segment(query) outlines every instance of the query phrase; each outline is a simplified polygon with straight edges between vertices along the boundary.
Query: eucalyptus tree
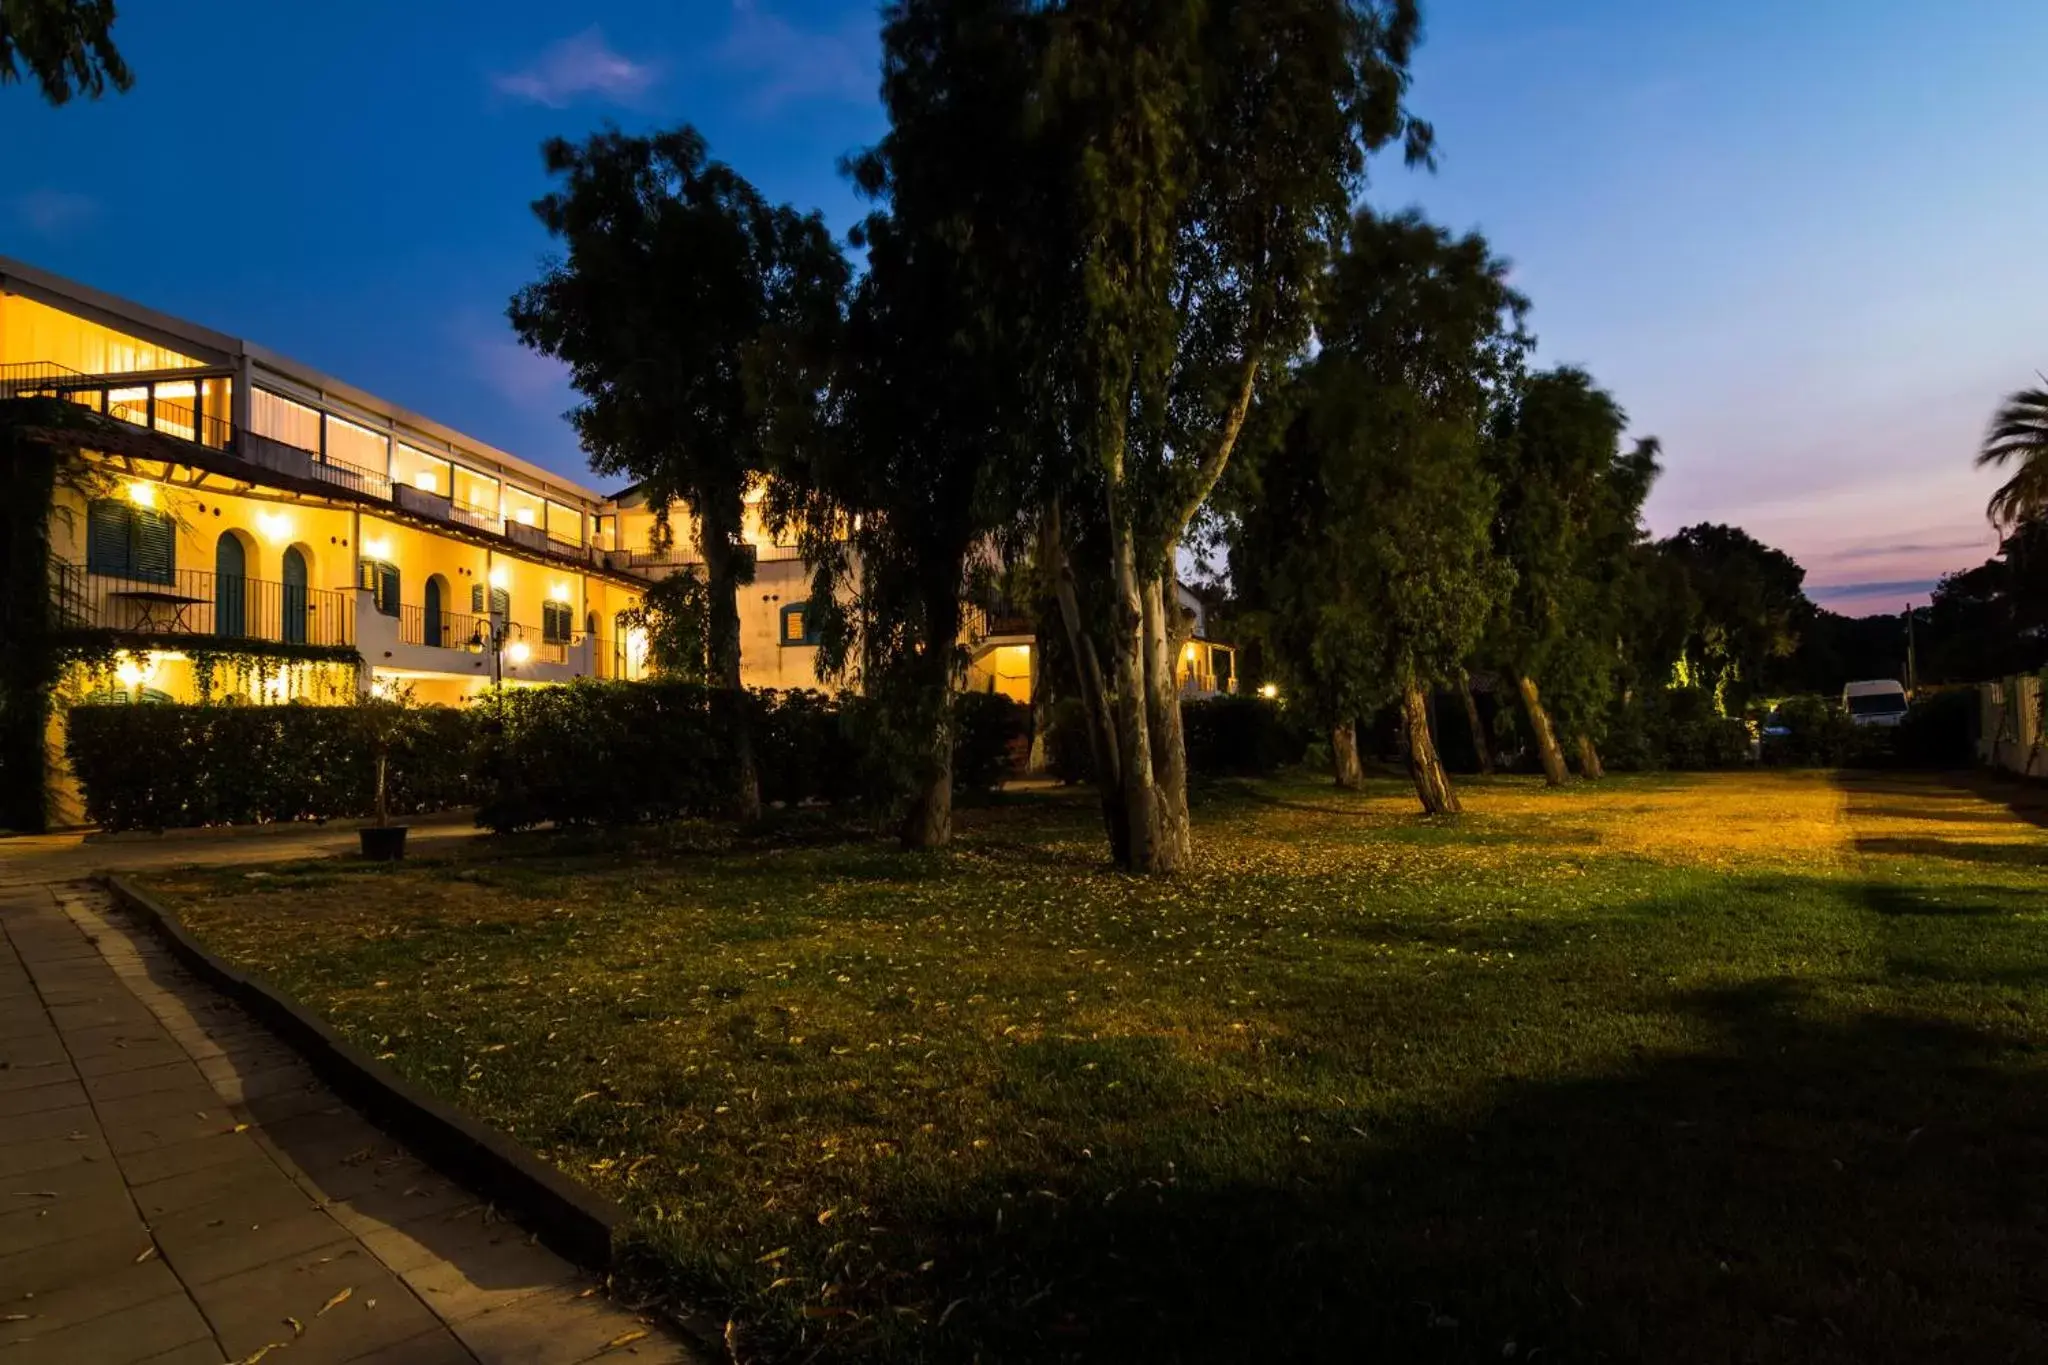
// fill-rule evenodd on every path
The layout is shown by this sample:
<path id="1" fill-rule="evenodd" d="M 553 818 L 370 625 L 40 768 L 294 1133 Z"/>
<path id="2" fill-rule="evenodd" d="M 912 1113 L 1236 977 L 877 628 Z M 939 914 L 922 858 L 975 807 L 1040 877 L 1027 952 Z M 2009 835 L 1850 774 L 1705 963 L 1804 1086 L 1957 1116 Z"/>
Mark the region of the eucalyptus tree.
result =
<path id="1" fill-rule="evenodd" d="M 1602 481 L 1612 466 L 1624 418 L 1616 404 L 1582 369 L 1562 367 L 1527 376 L 1498 412 L 1488 445 L 1489 463 L 1501 490 L 1493 536 L 1497 552 L 1515 569 L 1515 585 L 1495 613 L 1487 649 L 1517 686 L 1547 782 L 1556 787 L 1569 780 L 1565 759 L 1541 686 L 1546 676 L 1577 677 L 1585 667 L 1586 642 L 1580 637 L 1590 624 L 1586 551 L 1598 517 Z"/>
<path id="2" fill-rule="evenodd" d="M 507 314 L 527 346 L 566 363 L 581 400 L 569 415 L 596 470 L 639 479 L 664 535 L 672 503 L 690 512 L 704 568 L 707 674 L 732 702 L 741 688 L 738 589 L 753 579 L 753 554 L 743 535 L 747 493 L 818 436 L 850 273 L 845 257 L 818 215 L 771 204 L 732 167 L 711 159 L 703 136 L 688 126 L 639 138 L 608 129 L 579 144 L 557 138 L 544 145 L 545 167 L 562 185 L 535 203 L 534 212 L 565 252 L 513 298 Z M 734 706 L 739 759 L 734 776 L 734 812 L 749 818 L 759 812 L 759 782 L 742 706 Z"/>
<path id="3" fill-rule="evenodd" d="M 1405 105 L 1420 17 L 1415 0 L 1175 0 L 1139 7 L 1108 0 L 1068 0 L 1043 12 L 1044 75 L 1031 110 L 1033 139 L 1047 163 L 1039 261 L 1046 289 L 1065 294 L 1059 312 L 1069 340 L 1051 359 L 1052 418 L 1040 468 L 1044 513 L 1041 542 L 1078 673 L 1114 857 L 1134 871 L 1173 871 L 1192 853 L 1175 660 L 1183 625 L 1175 594 L 1176 557 L 1187 528 L 1228 466 L 1264 376 L 1286 367 L 1307 343 L 1312 293 L 1364 184 L 1368 153 L 1399 141 L 1412 162 L 1427 160 L 1433 134 Z"/>
<path id="4" fill-rule="evenodd" d="M 1358 785 L 1355 720 L 1393 702 L 1403 715 L 1412 778 L 1424 810 L 1443 815 L 1459 808 L 1430 731 L 1428 696 L 1433 687 L 1455 681 L 1512 578 L 1489 541 L 1497 494 L 1483 461 L 1483 429 L 1489 407 L 1519 371 L 1530 339 L 1521 325 L 1527 302 L 1506 283 L 1507 267 L 1477 234 L 1456 237 L 1410 213 L 1388 218 L 1361 211 L 1324 282 L 1318 319 L 1319 352 L 1292 386 L 1296 407 L 1277 442 L 1254 451 L 1232 487 L 1231 572 L 1243 598 L 1254 606 L 1295 697 L 1329 728 L 1337 783 Z"/>
<path id="5" fill-rule="evenodd" d="M 116 17 L 114 0 L 8 0 L 0 6 L 0 85 L 19 82 L 26 71 L 50 105 L 63 105 L 78 93 L 97 99 L 109 85 L 122 93 L 131 88 L 134 79 L 111 36 Z"/>
<path id="6" fill-rule="evenodd" d="M 778 490 L 778 508 L 802 522 L 806 557 L 817 569 L 812 604 L 825 615 L 825 668 L 859 674 L 868 691 L 884 703 L 894 728 L 911 737 L 915 788 L 902 836 L 909 847 L 939 847 L 950 840 L 953 736 L 951 699 L 963 662 L 964 609 L 1018 523 L 1034 447 L 1031 382 L 1050 339 L 1030 293 L 1031 277 L 1010 268 L 1018 255 L 1036 249 L 1037 222 L 1023 209 L 1030 182 L 1023 119 L 1038 74 L 1025 7 L 1004 0 L 899 0 L 884 11 L 882 94 L 891 125 L 879 143 L 851 160 L 847 170 L 876 206 L 855 232 L 869 265 L 854 291 L 834 410 L 834 438 L 820 445 L 804 482 Z"/>

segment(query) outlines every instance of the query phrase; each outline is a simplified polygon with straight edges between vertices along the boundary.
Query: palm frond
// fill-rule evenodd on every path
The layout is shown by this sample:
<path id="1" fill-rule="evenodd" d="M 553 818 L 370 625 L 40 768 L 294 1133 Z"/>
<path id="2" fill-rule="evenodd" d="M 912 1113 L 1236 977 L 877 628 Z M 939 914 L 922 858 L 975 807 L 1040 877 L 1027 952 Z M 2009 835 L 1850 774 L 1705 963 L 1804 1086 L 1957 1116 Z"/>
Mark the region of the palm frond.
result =
<path id="1" fill-rule="evenodd" d="M 2007 527 L 2048 513 L 2048 388 L 2030 388 L 2011 393 L 1993 417 L 1974 463 L 1979 468 L 2017 464 L 2014 475 L 1991 496 L 1986 513 L 1995 524 Z"/>

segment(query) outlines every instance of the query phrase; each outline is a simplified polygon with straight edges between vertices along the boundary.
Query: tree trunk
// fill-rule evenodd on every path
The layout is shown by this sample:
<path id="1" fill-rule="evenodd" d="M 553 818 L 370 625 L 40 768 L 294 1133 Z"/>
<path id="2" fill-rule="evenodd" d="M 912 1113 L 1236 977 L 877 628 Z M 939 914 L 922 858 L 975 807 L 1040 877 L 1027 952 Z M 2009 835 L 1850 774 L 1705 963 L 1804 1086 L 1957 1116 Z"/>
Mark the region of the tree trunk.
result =
<path id="1" fill-rule="evenodd" d="M 1120 759 L 1106 681 L 1094 641 L 1082 620 L 1071 562 L 1065 548 L 1059 498 L 1055 497 L 1048 504 L 1040 523 L 1040 555 L 1052 567 L 1056 601 L 1073 662 L 1076 685 L 1088 717 L 1088 730 L 1096 780 L 1113 862 L 1128 866 L 1130 844 L 1121 794 Z"/>
<path id="2" fill-rule="evenodd" d="M 1411 677 L 1404 686 L 1402 699 L 1407 739 L 1409 770 L 1424 810 L 1431 815 L 1457 814 L 1462 809 L 1441 762 L 1432 735 L 1427 694 L 1419 682 Z"/>
<path id="3" fill-rule="evenodd" d="M 1480 773 L 1484 775 L 1492 775 L 1495 771 L 1495 763 L 1489 738 L 1486 733 L 1474 695 L 1471 689 L 1469 672 L 1461 668 L 1458 673 L 1458 686 L 1474 744 Z"/>
<path id="4" fill-rule="evenodd" d="M 728 498 L 705 498 L 700 505 L 699 541 L 705 563 L 708 604 L 708 671 L 712 686 L 723 694 L 724 723 L 730 725 L 733 743 L 731 814 L 744 822 L 758 819 L 762 808 L 758 770 L 754 749 L 750 711 L 741 681 L 740 621 L 736 595 L 743 582 L 751 582 L 751 561 L 746 559 L 738 541 L 743 506 L 737 489 Z"/>
<path id="5" fill-rule="evenodd" d="M 1121 525 L 1113 495 L 1109 509 L 1112 571 L 1110 712 L 1116 733 L 1122 801 L 1129 847 L 1125 866 L 1135 872 L 1159 871 L 1158 810 L 1153 768 L 1146 671 L 1146 636 L 1143 594 L 1132 533 Z"/>
<path id="6" fill-rule="evenodd" d="M 1604 768 L 1590 735 L 1582 734 L 1577 739 L 1581 775 L 1588 779 L 1599 779 L 1604 777 Z"/>
<path id="7" fill-rule="evenodd" d="M 926 734 L 926 742 L 917 766 L 917 785 L 901 831 L 901 842 L 906 849 L 930 850 L 950 843 L 952 803 L 952 768 L 954 733 L 952 708 L 953 668 L 960 629 L 960 602 L 950 585 L 960 577 L 957 571 L 945 583 L 945 590 L 928 593 L 925 605 L 926 634 L 915 666 L 921 676 L 914 700 L 918 727 Z"/>
<path id="8" fill-rule="evenodd" d="M 1191 821 L 1188 804 L 1187 773 L 1177 668 L 1180 642 L 1177 595 L 1169 589 L 1171 566 L 1167 565 L 1167 578 L 1155 578 L 1145 585 L 1144 614 L 1147 689 L 1145 697 L 1154 777 L 1159 870 L 1173 870 L 1186 866 L 1192 857 Z"/>
<path id="9" fill-rule="evenodd" d="M 1516 678 L 1519 692 L 1529 717 L 1547 784 L 1554 787 L 1564 786 L 1568 780 L 1566 763 L 1547 712 L 1542 704 L 1536 683 L 1528 675 L 1517 673 Z"/>
<path id="10" fill-rule="evenodd" d="M 1362 787 L 1363 779 L 1362 768 L 1358 753 L 1355 720 L 1332 726 L 1331 743 L 1335 784 L 1341 788 L 1356 790 Z"/>

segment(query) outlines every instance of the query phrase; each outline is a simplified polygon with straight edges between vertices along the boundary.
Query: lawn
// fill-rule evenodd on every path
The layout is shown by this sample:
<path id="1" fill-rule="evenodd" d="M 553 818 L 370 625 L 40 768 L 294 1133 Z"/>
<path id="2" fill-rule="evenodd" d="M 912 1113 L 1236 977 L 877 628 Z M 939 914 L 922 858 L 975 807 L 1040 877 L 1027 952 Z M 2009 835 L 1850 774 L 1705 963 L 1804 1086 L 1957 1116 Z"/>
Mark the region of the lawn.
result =
<path id="1" fill-rule="evenodd" d="M 480 841 L 443 860 L 166 874 L 153 883 L 215 949 L 269 976 L 402 1072 L 513 1134 L 633 1211 L 630 1263 L 639 1280 L 734 1325 L 739 1360 L 862 1360 L 2011 1360 L 2048 1358 L 2048 955 L 2040 893 L 2048 843 L 2021 791 L 1922 778 L 1763 773 L 1614 780 L 1552 793 L 1519 778 L 1470 783 L 1456 824 L 1426 822 L 1397 783 L 1350 795 L 1306 779 L 1219 788 L 1200 797 L 1197 870 L 1170 883 L 1107 872 L 1088 801 L 1035 795 L 965 814 L 955 850 L 921 857 L 798 822 L 745 838 L 708 826 Z"/>

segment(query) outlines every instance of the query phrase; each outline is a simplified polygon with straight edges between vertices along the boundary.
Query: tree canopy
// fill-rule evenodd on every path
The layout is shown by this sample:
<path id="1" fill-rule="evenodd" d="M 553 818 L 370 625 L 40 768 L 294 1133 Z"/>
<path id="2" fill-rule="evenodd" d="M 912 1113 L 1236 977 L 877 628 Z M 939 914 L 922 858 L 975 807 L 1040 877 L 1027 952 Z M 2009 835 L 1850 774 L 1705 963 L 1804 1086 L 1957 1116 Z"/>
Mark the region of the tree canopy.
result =
<path id="1" fill-rule="evenodd" d="M 132 87 L 133 76 L 111 38 L 117 12 L 113 0 L 8 0 L 0 6 L 0 85 L 18 82 L 26 77 L 35 81 L 48 104 L 62 106 L 77 94 L 97 99 L 109 85 L 123 93 Z"/>

